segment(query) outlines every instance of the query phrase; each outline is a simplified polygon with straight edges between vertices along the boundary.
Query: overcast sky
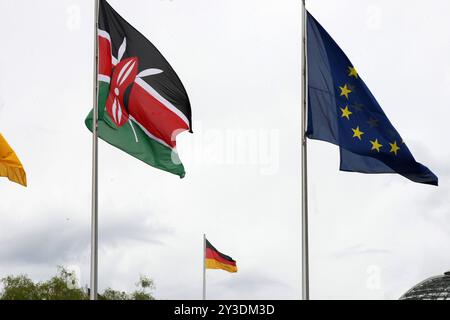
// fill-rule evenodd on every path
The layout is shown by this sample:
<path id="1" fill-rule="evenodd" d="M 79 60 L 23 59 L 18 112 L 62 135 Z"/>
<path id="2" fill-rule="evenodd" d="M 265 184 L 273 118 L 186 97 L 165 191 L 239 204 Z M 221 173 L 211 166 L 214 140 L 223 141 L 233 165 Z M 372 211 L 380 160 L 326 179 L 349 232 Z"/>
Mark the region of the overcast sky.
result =
<path id="1" fill-rule="evenodd" d="M 212 299 L 297 299 L 301 297 L 300 150 L 300 53 L 301 20 L 299 0 L 133 0 L 109 0 L 113 7 L 157 46 L 178 73 L 191 97 L 195 133 L 180 135 L 177 148 L 188 173 L 185 180 L 155 169 L 104 143 L 100 142 L 99 207 L 100 217 L 99 286 L 131 291 L 141 273 L 155 279 L 157 299 L 201 299 L 202 275 L 202 233 L 221 251 L 236 259 L 240 272 L 207 271 L 208 297 Z M 331 144 L 315 141 L 309 142 L 311 297 L 315 299 L 398 299 L 405 291 L 428 276 L 441 274 L 450 269 L 450 172 L 449 125 L 450 77 L 450 2 L 442 0 L 423 1 L 399 0 L 308 0 L 306 6 L 345 51 L 397 130 L 403 135 L 416 159 L 429 167 L 441 179 L 439 188 L 417 184 L 397 175 L 365 175 L 339 172 L 339 150 Z M 23 273 L 42 281 L 55 273 L 57 264 L 75 269 L 83 286 L 89 282 L 91 161 L 91 135 L 83 122 L 92 105 L 93 30 L 93 1 L 83 0 L 0 0 L 0 23 L 2 47 L 0 51 L 0 131 L 18 153 L 28 173 L 28 189 L 0 179 L 0 276 Z"/>

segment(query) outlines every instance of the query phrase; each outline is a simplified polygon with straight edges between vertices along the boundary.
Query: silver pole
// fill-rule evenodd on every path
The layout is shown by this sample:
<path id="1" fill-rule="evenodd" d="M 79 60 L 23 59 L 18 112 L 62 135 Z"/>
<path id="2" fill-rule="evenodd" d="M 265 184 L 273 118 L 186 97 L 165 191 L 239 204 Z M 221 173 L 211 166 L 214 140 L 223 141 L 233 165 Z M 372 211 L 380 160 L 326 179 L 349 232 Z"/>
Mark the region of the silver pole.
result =
<path id="1" fill-rule="evenodd" d="M 94 41 L 94 51 L 94 87 L 93 100 L 94 104 L 93 109 L 93 142 L 92 165 L 92 206 L 91 229 L 91 257 L 90 290 L 90 300 L 97 300 L 98 286 L 98 129 L 98 67 L 99 63 L 98 44 L 98 29 L 99 7 L 99 0 L 95 0 L 95 5 L 94 32 L 95 36 Z"/>
<path id="2" fill-rule="evenodd" d="M 204 233 L 203 238 L 203 300 L 206 300 L 206 236 Z"/>
<path id="3" fill-rule="evenodd" d="M 306 136 L 307 118 L 307 102 L 308 98 L 307 69 L 307 13 L 305 5 L 305 0 L 302 0 L 302 81 L 302 109 L 301 114 L 302 154 L 301 158 L 302 166 L 302 180 L 301 184 L 302 190 L 302 296 L 303 300 L 309 300 L 309 248 L 308 225 L 308 191 L 307 168 L 307 140 Z"/>

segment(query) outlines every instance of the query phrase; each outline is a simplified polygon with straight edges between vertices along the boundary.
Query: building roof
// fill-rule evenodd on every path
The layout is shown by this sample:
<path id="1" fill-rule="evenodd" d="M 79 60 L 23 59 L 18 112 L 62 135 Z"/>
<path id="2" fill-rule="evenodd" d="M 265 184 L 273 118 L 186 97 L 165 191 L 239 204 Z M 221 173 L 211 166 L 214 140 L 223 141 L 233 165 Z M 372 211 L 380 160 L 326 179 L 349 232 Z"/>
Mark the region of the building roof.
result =
<path id="1" fill-rule="evenodd" d="M 450 300 L 450 271 L 444 274 L 444 275 L 432 277 L 425 280 L 415 286 L 403 295 L 399 300 Z"/>

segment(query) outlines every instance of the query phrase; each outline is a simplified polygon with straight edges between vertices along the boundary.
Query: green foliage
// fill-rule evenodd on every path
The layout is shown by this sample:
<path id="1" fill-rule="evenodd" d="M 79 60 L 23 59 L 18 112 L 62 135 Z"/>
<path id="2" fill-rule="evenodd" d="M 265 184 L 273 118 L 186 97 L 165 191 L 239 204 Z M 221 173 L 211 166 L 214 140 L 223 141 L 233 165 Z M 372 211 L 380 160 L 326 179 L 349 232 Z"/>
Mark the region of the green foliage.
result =
<path id="1" fill-rule="evenodd" d="M 66 270 L 62 267 L 58 267 L 58 271 L 57 275 L 53 277 L 49 280 L 38 284 L 39 291 L 40 295 L 40 300 L 85 300 L 87 297 L 83 290 L 77 286 L 77 279 L 75 274 Z"/>
<path id="2" fill-rule="evenodd" d="M 41 282 L 35 283 L 25 275 L 13 276 L 8 276 L 0 280 L 4 289 L 0 293 L 0 300 L 85 300 L 89 299 L 87 291 L 79 287 L 76 276 L 73 272 L 69 272 L 63 267 L 58 267 L 57 274 L 49 280 Z M 136 285 L 137 289 L 131 293 L 122 292 L 109 288 L 99 295 L 99 300 L 155 300 L 151 292 L 154 288 L 153 280 L 145 276 L 141 276 L 139 281 Z"/>
<path id="3" fill-rule="evenodd" d="M 39 294 L 37 286 L 33 282 L 33 281 L 26 276 L 22 275 L 17 277 L 11 276 L 6 277 L 1 280 L 3 284 L 4 288 L 1 297 L 2 300 L 35 300 L 39 299 Z"/>
<path id="4" fill-rule="evenodd" d="M 137 289 L 133 292 L 129 294 L 125 292 L 116 291 L 110 288 L 106 289 L 99 297 L 99 300 L 155 300 L 151 292 L 154 288 L 154 284 L 153 280 L 145 276 L 140 276 L 140 280 L 136 284 Z"/>
<path id="5" fill-rule="evenodd" d="M 139 282 L 135 285 L 139 288 L 133 292 L 132 295 L 132 300 L 154 300 L 154 298 L 150 292 L 155 289 L 154 288 L 154 284 L 153 280 L 145 276 L 140 276 Z"/>
<path id="6" fill-rule="evenodd" d="M 114 290 L 110 288 L 108 288 L 100 295 L 98 296 L 99 300 L 130 300 L 130 299 L 129 295 L 125 292 L 122 292 Z"/>

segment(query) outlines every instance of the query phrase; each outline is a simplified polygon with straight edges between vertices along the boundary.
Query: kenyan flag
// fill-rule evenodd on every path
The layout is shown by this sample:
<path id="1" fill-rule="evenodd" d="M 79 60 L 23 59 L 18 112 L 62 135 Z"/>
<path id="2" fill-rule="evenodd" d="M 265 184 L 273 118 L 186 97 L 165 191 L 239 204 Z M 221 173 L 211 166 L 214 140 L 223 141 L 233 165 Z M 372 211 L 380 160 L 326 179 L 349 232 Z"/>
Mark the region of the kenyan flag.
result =
<path id="1" fill-rule="evenodd" d="M 191 111 L 189 99 L 183 85 L 175 72 L 156 47 L 117 13 L 105 0 L 101 0 L 99 15 L 99 107 L 98 134 L 101 139 L 152 166 L 175 174 L 184 177 L 185 171 L 176 151 L 176 136 L 180 133 L 187 130 L 191 131 Z M 92 110 L 86 120 L 87 127 L 92 130 L 93 117 Z"/>

